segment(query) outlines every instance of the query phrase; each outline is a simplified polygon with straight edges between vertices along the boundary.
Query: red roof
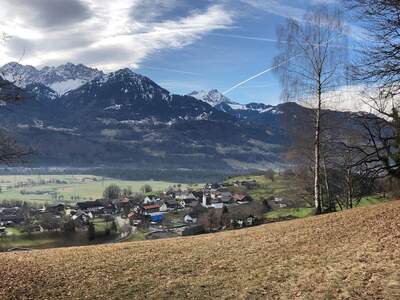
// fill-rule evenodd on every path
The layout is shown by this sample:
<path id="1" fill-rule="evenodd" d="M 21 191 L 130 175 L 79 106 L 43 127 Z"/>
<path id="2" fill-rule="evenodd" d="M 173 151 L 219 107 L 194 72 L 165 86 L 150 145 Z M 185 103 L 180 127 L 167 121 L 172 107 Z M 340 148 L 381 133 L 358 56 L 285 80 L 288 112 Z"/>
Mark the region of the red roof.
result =
<path id="1" fill-rule="evenodd" d="M 243 200 L 247 195 L 245 194 L 234 194 L 233 197 L 234 200 L 239 201 Z"/>
<path id="2" fill-rule="evenodd" d="M 160 206 L 156 204 L 152 205 L 149 205 L 143 206 L 143 209 L 147 210 L 150 209 L 160 208 Z"/>

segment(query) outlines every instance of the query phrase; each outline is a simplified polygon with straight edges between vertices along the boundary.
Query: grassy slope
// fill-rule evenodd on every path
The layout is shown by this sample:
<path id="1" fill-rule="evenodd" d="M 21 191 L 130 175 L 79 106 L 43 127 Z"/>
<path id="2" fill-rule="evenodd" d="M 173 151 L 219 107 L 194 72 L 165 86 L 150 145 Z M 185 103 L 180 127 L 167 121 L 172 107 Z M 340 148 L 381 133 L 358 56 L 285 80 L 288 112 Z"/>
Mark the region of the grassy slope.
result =
<path id="1" fill-rule="evenodd" d="M 291 191 L 287 188 L 290 186 L 290 181 L 285 179 L 281 176 L 276 176 L 274 181 L 267 179 L 262 175 L 247 175 L 243 176 L 232 177 L 226 181 L 230 183 L 237 181 L 255 180 L 259 184 L 258 188 L 250 190 L 249 192 L 252 197 L 256 200 L 263 200 L 268 198 L 272 196 L 287 195 L 291 195 Z"/>
<path id="2" fill-rule="evenodd" d="M 400 200 L 327 215 L 271 224 L 240 230 L 200 236 L 87 247 L 46 250 L 27 253 L 12 253 L 0 254 L 0 298 L 15 298 L 26 297 L 38 299 L 70 298 L 108 299 L 135 298 L 139 299 L 148 298 L 262 298 L 305 299 L 360 299 L 377 298 L 398 299 L 400 295 L 400 223 L 398 217 L 400 213 Z"/>
<path id="3" fill-rule="evenodd" d="M 258 188 L 249 190 L 248 192 L 255 200 L 260 201 L 268 198 L 272 196 L 292 199 L 298 199 L 297 203 L 293 203 L 296 207 L 281 208 L 275 209 L 265 214 L 265 220 L 270 221 L 274 221 L 291 218 L 301 218 L 313 216 L 315 212 L 314 208 L 309 206 L 310 205 L 303 200 L 299 200 L 299 198 L 296 194 L 296 191 L 290 187 L 293 185 L 290 179 L 286 179 L 282 176 L 275 175 L 275 179 L 274 182 L 262 175 L 245 175 L 243 176 L 238 176 L 230 178 L 226 182 L 232 183 L 238 181 L 254 180 L 259 184 Z M 363 198 L 357 206 L 364 206 L 374 204 L 378 204 L 388 200 L 377 195 L 367 197 Z M 340 210 L 339 206 L 337 209 Z"/>

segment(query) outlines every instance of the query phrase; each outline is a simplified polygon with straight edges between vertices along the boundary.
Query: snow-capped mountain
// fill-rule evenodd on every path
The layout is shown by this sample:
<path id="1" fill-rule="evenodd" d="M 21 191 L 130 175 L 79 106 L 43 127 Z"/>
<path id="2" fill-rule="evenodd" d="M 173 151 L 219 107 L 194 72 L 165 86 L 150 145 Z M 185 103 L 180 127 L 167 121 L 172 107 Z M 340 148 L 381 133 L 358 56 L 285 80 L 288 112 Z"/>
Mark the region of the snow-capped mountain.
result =
<path id="1" fill-rule="evenodd" d="M 19 101 L 0 103 L 0 127 L 12 130 L 17 139 L 35 150 L 34 162 L 40 165 L 92 166 L 105 165 L 113 166 L 120 165 L 141 168 L 184 168 L 199 169 L 262 168 L 281 161 L 280 155 L 288 146 L 291 140 L 287 129 L 299 126 L 298 121 L 309 115 L 309 109 L 294 103 L 285 103 L 274 106 L 258 103 L 241 104 L 231 100 L 215 90 L 208 92 L 194 92 L 189 95 L 174 95 L 147 77 L 136 73 L 129 69 L 122 69 L 108 74 L 80 65 L 67 64 L 57 67 L 46 67 L 39 70 L 33 67 L 13 63 L 5 65 L 2 69 L 6 78 L 21 77 L 17 82 L 23 89 L 1 80 L 8 89 L 0 88 L 0 95 L 6 95 L 9 99 L 16 93 L 20 94 Z M 63 94 L 58 88 L 58 93 L 52 87 L 66 85 L 71 89 Z M 329 118 L 341 118 L 341 113 L 331 112 Z"/>
<path id="2" fill-rule="evenodd" d="M 188 95 L 207 103 L 211 105 L 211 106 L 215 106 L 221 104 L 221 103 L 232 104 L 239 104 L 231 100 L 215 89 L 212 90 L 208 91 L 200 90 L 202 91 L 194 91 L 189 94 Z"/>
<path id="3" fill-rule="evenodd" d="M 234 111 L 245 111 L 247 110 L 256 111 L 260 113 L 268 112 L 268 111 L 273 109 L 272 105 L 268 105 L 261 103 L 255 103 L 241 104 L 238 102 L 234 101 L 227 97 L 217 90 L 215 89 L 208 91 L 194 91 L 189 94 L 188 95 L 207 103 L 216 108 L 220 110 L 228 113 L 232 113 Z"/>
<path id="4" fill-rule="evenodd" d="M 209 105 L 192 97 L 186 96 L 174 95 L 157 84 L 149 78 L 136 73 L 129 69 L 125 68 L 114 72 L 97 77 L 93 80 L 74 90 L 67 93 L 60 98 L 60 102 L 75 115 L 91 115 L 95 118 L 112 118 L 121 122 L 139 121 L 148 118 L 152 118 L 162 122 L 168 122 L 179 119 L 193 119 L 218 118 L 227 119 L 232 117 L 223 113 Z"/>
<path id="5" fill-rule="evenodd" d="M 50 67 L 46 66 L 40 69 L 36 69 L 35 67 L 27 65 L 22 65 L 15 62 L 11 62 L 0 68 L 0 75 L 4 78 L 12 82 L 19 87 L 24 87 L 34 83 L 40 83 L 50 88 L 59 95 L 62 95 L 68 91 L 73 90 L 86 83 L 104 74 L 103 72 L 80 64 L 76 65 L 71 63 L 67 63 L 56 67 Z"/>

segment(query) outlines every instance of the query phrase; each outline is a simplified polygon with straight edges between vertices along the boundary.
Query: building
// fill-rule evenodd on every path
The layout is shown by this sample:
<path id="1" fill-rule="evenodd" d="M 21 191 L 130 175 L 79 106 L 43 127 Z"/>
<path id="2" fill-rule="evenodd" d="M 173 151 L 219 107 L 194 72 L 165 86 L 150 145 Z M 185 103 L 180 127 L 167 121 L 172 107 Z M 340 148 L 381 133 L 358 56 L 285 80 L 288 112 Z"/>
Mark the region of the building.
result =
<path id="1" fill-rule="evenodd" d="M 160 212 L 160 205 L 156 204 L 152 204 L 148 205 L 144 205 L 142 209 L 143 216 L 144 215 L 149 215 L 153 213 Z"/>
<path id="2" fill-rule="evenodd" d="M 253 201 L 252 197 L 250 195 L 246 194 L 235 194 L 232 196 L 232 200 L 237 203 L 239 204 L 246 203 Z"/>
<path id="3" fill-rule="evenodd" d="M 103 213 L 105 208 L 103 203 L 102 200 L 98 199 L 94 201 L 89 201 L 79 202 L 76 204 L 77 210 L 79 210 L 87 212 L 91 212 L 97 214 Z"/>

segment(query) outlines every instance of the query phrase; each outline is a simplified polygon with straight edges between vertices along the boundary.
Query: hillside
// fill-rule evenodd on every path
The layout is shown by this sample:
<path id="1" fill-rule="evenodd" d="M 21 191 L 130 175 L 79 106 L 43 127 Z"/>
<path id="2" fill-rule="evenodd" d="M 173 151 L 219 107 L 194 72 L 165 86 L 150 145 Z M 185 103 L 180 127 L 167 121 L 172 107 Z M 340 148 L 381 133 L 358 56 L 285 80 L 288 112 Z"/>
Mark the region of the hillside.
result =
<path id="1" fill-rule="evenodd" d="M 400 213 L 400 200 L 384 204 L 360 208 L 343 212 L 287 222 L 275 223 L 247 229 L 193 237 L 76 248 L 46 250 L 27 253 L 14 253 L 0 254 L 0 298 L 52 299 L 57 298 L 121 299 L 166 298 L 231 298 L 336 299 L 395 299 L 400 297 L 400 247 L 400 223 L 398 217 Z"/>

